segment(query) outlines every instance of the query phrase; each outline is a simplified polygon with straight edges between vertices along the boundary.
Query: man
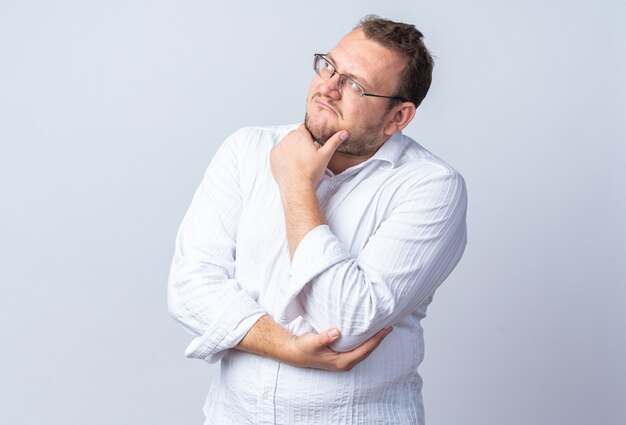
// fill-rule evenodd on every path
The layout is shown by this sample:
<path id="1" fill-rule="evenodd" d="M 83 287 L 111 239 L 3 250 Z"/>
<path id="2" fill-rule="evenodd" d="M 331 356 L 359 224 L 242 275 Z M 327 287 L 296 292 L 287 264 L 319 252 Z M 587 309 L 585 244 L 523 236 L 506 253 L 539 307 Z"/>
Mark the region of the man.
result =
<path id="1" fill-rule="evenodd" d="M 464 181 L 456 171 L 400 132 L 409 124 L 431 83 L 432 59 L 414 26 L 368 16 L 327 54 L 314 55 L 314 75 L 308 91 L 305 122 L 297 127 L 245 128 L 231 135 L 216 152 L 178 232 L 169 285 L 170 313 L 196 336 L 185 355 L 222 364 L 204 405 L 208 424 L 424 424 L 420 377 L 416 370 L 424 355 L 421 321 L 436 289 L 459 261 L 466 242 Z"/>

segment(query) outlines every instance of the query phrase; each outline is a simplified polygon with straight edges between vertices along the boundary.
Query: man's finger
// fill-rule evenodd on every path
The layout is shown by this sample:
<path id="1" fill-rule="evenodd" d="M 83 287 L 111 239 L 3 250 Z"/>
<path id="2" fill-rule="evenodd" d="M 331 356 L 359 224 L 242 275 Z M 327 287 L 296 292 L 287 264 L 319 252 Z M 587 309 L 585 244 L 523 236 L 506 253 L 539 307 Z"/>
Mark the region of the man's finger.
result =
<path id="1" fill-rule="evenodd" d="M 392 331 L 392 327 L 388 327 L 378 332 L 373 336 L 355 349 L 349 352 L 339 354 L 339 356 L 337 360 L 338 370 L 344 371 L 348 371 L 367 358 L 379 345 L 386 336 Z"/>
<path id="2" fill-rule="evenodd" d="M 349 132 L 345 130 L 341 130 L 328 139 L 324 145 L 318 149 L 318 152 L 322 153 L 330 158 L 341 143 L 346 140 L 349 136 Z"/>
<path id="3" fill-rule="evenodd" d="M 355 350 L 359 350 L 363 361 L 367 357 L 379 346 L 382 341 L 393 329 L 392 327 L 388 327 L 383 329 L 375 334 L 375 335 L 361 345 Z"/>
<path id="4" fill-rule="evenodd" d="M 339 338 L 340 334 L 339 330 L 335 328 L 333 328 L 318 334 L 318 342 L 320 347 L 325 347 L 337 340 Z"/>
<path id="5" fill-rule="evenodd" d="M 373 336 L 362 344 L 353 350 L 349 352 L 341 354 L 346 357 L 345 361 L 346 360 L 354 365 L 362 361 L 366 358 L 379 346 L 382 341 L 393 329 L 392 327 L 382 329 Z"/>

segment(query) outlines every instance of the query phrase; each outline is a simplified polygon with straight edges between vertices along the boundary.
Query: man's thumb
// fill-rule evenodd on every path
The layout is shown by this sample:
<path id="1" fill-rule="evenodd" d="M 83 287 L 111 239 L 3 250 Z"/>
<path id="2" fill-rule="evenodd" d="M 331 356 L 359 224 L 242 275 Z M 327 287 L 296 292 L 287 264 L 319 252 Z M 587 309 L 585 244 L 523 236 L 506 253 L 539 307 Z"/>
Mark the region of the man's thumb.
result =
<path id="1" fill-rule="evenodd" d="M 318 334 L 318 340 L 321 346 L 326 346 L 330 344 L 339 338 L 340 334 L 339 330 L 335 328 L 333 328 L 329 330 Z"/>
<path id="2" fill-rule="evenodd" d="M 327 155 L 331 156 L 339 146 L 342 143 L 349 137 L 349 132 L 346 130 L 340 130 L 327 140 L 325 144 L 318 150 Z"/>

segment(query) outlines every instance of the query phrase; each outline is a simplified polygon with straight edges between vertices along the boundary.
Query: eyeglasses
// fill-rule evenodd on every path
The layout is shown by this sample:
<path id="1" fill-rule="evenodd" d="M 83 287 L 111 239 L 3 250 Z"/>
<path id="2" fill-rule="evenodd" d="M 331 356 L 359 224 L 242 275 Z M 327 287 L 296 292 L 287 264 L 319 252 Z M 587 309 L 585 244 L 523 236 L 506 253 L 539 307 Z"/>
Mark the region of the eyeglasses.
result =
<path id="1" fill-rule="evenodd" d="M 406 102 L 407 98 L 396 96 L 385 96 L 366 92 L 361 85 L 352 79 L 338 72 L 335 67 L 324 54 L 316 53 L 314 57 L 313 67 L 317 75 L 318 75 L 325 80 L 332 78 L 335 74 L 339 75 L 338 86 L 338 91 L 344 96 L 355 99 L 359 99 L 364 96 L 392 99 L 397 99 Z"/>

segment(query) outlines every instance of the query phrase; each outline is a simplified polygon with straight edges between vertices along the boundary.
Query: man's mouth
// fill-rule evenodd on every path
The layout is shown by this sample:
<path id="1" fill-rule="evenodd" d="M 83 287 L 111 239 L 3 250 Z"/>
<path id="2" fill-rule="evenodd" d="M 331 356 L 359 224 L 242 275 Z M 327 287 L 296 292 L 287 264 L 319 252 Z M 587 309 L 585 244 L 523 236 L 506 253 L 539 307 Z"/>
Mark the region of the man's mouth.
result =
<path id="1" fill-rule="evenodd" d="M 333 113 L 337 116 L 340 116 L 339 112 L 330 104 L 327 102 L 323 100 L 318 96 L 314 97 L 313 101 L 322 109 L 328 110 L 329 111 Z"/>

